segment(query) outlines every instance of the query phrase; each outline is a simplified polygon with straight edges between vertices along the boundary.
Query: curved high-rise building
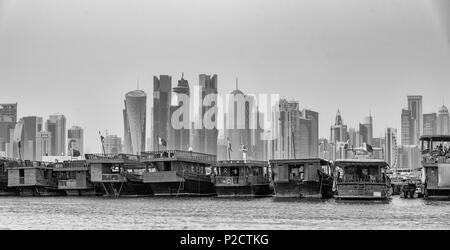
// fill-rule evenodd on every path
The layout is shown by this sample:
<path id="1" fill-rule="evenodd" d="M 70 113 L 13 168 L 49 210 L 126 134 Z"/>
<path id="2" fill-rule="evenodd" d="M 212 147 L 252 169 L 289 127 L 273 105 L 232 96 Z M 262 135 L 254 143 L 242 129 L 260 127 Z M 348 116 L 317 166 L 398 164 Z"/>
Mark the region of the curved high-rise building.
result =
<path id="1" fill-rule="evenodd" d="M 123 110 L 124 122 L 124 130 L 125 148 L 125 152 L 129 154 L 135 154 L 139 155 L 143 151 L 145 151 L 146 125 L 146 114 L 147 96 L 145 92 L 141 90 L 133 90 L 135 91 L 128 92 L 125 96 L 125 109 Z"/>

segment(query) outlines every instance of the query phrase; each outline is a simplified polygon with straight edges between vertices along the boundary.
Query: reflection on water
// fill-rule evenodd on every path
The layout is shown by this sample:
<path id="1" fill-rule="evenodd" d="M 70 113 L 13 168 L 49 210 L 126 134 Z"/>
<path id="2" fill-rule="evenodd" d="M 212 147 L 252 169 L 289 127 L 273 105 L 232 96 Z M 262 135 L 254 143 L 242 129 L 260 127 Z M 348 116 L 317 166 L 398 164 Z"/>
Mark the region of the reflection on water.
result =
<path id="1" fill-rule="evenodd" d="M 276 230 L 283 229 L 450 229 L 450 201 L 426 201 L 422 199 L 402 199 L 396 196 L 387 204 L 383 204 L 367 202 L 361 203 L 339 203 L 332 199 L 324 201 L 310 200 L 274 200 L 270 198 L 248 199 L 184 198 L 130 198 L 110 199 L 98 197 L 0 197 L 0 229 L 272 229 Z"/>

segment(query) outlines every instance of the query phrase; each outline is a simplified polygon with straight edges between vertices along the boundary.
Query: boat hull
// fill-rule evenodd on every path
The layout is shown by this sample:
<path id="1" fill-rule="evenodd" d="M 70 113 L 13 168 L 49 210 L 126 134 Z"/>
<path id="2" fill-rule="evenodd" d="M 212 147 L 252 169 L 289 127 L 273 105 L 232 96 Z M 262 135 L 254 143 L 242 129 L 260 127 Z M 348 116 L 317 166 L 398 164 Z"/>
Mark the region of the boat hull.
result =
<path id="1" fill-rule="evenodd" d="M 278 198 L 312 198 L 325 199 L 333 197 L 332 187 L 332 183 L 325 183 L 315 182 L 298 182 L 290 181 L 292 182 L 280 183 L 274 183 L 275 197 Z"/>
<path id="2" fill-rule="evenodd" d="M 341 200 L 389 200 L 390 196 L 388 188 L 385 184 L 363 183 L 347 183 L 343 184 L 338 184 L 337 189 L 338 195 L 337 193 L 336 199 Z"/>
<path id="3" fill-rule="evenodd" d="M 111 182 L 95 183 L 96 188 L 100 190 L 101 195 L 108 197 L 131 197 L 152 196 L 153 193 L 150 185 L 140 182 L 125 181 L 127 182 Z"/>
<path id="4" fill-rule="evenodd" d="M 65 196 L 65 192 L 56 188 L 52 187 L 33 186 L 31 187 L 20 187 L 18 188 L 18 192 L 19 196 L 26 196 L 24 197 L 33 196 Z"/>
<path id="5" fill-rule="evenodd" d="M 150 186 L 155 196 L 215 196 L 216 192 L 214 186 L 212 182 L 199 181 L 187 179 L 185 179 L 178 182 L 167 182 L 149 183 Z"/>
<path id="6" fill-rule="evenodd" d="M 272 195 L 269 184 L 267 183 L 268 184 L 244 185 L 216 185 L 215 187 L 217 194 L 218 197 L 250 197 L 248 198 L 257 197 L 265 197 L 270 196 Z"/>
<path id="7" fill-rule="evenodd" d="M 426 188 L 424 191 L 424 198 L 427 199 L 433 199 L 446 200 L 450 200 L 450 189 L 432 189 Z"/>

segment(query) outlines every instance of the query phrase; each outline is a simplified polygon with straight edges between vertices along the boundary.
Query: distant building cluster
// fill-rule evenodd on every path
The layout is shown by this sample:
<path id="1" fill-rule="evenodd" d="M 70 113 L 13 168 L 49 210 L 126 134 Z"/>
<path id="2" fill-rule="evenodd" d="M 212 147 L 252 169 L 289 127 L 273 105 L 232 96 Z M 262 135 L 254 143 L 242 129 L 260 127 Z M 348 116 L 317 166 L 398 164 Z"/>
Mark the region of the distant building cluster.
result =
<path id="1" fill-rule="evenodd" d="M 194 88 L 194 92 L 190 90 L 189 82 L 182 76 L 175 87 L 172 86 L 172 76 L 162 75 L 153 77 L 153 95 L 152 102 L 153 106 L 149 113 L 151 118 L 150 127 L 150 137 L 146 139 L 146 118 L 147 94 L 141 90 L 130 91 L 125 97 L 123 147 L 120 146 L 121 138 L 116 135 L 106 135 L 104 145 L 106 153 L 119 152 L 122 147 L 124 153 L 137 154 L 143 151 L 174 150 L 182 150 L 217 155 L 218 160 L 232 159 L 237 160 L 260 160 L 294 158 L 318 157 L 318 112 L 306 109 L 300 110 L 298 102 L 280 99 L 278 105 L 274 105 L 272 122 L 274 126 L 269 130 L 263 130 L 260 122 L 264 117 L 263 113 L 258 110 L 255 98 L 242 92 L 236 82 L 236 88 L 228 95 L 227 106 L 223 108 L 229 111 L 241 110 L 245 116 L 237 118 L 236 112 L 225 112 L 223 122 L 223 129 L 219 130 L 217 124 L 221 119 L 213 115 L 213 127 L 208 127 L 202 124 L 202 120 L 211 110 L 218 109 L 217 102 L 218 86 L 217 75 L 200 74 L 198 81 L 199 88 Z M 187 97 L 198 96 L 202 102 L 197 105 L 183 99 Z M 173 119 L 186 125 L 180 128 L 173 127 Z M 236 100 L 242 97 L 245 101 L 242 106 Z M 207 105 L 203 101 L 209 97 Z M 274 139 L 266 139 L 267 135 Z M 182 116 L 178 113 L 183 109 Z M 197 127 L 198 122 L 203 125 Z"/>
<path id="2" fill-rule="evenodd" d="M 320 157 L 332 160 L 340 158 L 351 158 L 355 157 L 355 149 L 360 148 L 366 150 L 368 145 L 370 145 L 371 151 L 371 157 L 377 159 L 384 159 L 390 166 L 393 171 L 402 172 L 410 172 L 420 168 L 420 137 L 423 135 L 450 135 L 450 117 L 447 107 L 444 105 L 440 107 L 437 113 L 422 113 L 422 96 L 418 95 L 407 96 L 407 108 L 401 109 L 401 121 L 400 138 L 396 128 L 386 127 L 384 137 L 376 138 L 373 137 L 373 117 L 370 115 L 362 119 L 359 125 L 359 129 L 349 128 L 344 123 L 339 110 L 336 115 L 335 122 L 331 127 L 331 131 L 329 140 L 324 138 L 319 139 L 319 153 Z"/>
<path id="3" fill-rule="evenodd" d="M 66 117 L 61 114 L 50 115 L 46 122 L 42 117 L 34 116 L 28 116 L 17 119 L 17 103 L 13 104 L 0 104 L 0 154 L 5 157 L 15 158 L 34 161 L 40 161 L 47 156 L 71 156 L 76 157 L 84 155 L 83 149 L 84 141 L 82 128 L 75 126 L 67 130 L 66 127 Z"/>

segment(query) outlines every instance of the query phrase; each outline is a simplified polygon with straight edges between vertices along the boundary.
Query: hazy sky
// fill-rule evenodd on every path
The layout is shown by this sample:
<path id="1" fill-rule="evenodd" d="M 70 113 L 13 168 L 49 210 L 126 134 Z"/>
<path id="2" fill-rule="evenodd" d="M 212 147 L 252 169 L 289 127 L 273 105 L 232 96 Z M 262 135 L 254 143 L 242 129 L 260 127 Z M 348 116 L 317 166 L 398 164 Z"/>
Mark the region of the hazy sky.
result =
<path id="1" fill-rule="evenodd" d="M 18 102 L 18 116 L 37 115 L 45 117 L 59 111 L 67 116 L 67 126 L 80 125 L 85 129 L 85 151 L 101 152 L 98 136 L 98 129 L 123 136 L 123 119 L 122 114 L 124 94 L 136 88 L 136 81 L 149 94 L 148 109 L 151 109 L 152 75 L 172 74 L 174 86 L 183 71 L 191 86 L 198 83 L 198 73 L 218 74 L 219 93 L 227 93 L 234 89 L 235 77 L 239 77 L 239 88 L 246 93 L 275 93 L 300 102 L 301 108 L 308 108 L 320 112 L 320 136 L 329 138 L 329 128 L 339 107 L 346 125 L 357 128 L 359 121 L 371 111 L 374 118 L 374 136 L 381 136 L 386 126 L 400 127 L 401 108 L 406 106 L 406 94 L 423 94 L 423 112 L 436 112 L 443 100 L 450 106 L 450 90 L 449 1 L 442 0 L 220 0 L 95 1 L 89 0 L 0 0 L 0 102 Z"/>

